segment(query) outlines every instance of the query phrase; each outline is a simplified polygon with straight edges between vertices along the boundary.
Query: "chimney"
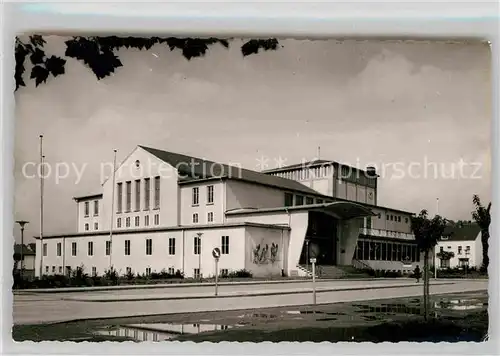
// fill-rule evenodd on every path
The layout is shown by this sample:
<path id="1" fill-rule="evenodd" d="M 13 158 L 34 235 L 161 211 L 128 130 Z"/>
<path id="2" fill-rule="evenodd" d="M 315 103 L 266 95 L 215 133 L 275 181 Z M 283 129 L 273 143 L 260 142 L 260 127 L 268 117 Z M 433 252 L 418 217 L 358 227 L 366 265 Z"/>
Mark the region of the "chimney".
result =
<path id="1" fill-rule="evenodd" d="M 372 166 L 370 166 L 366 167 L 366 169 L 367 177 L 372 178 L 376 178 L 377 176 L 376 172 L 376 168 Z"/>

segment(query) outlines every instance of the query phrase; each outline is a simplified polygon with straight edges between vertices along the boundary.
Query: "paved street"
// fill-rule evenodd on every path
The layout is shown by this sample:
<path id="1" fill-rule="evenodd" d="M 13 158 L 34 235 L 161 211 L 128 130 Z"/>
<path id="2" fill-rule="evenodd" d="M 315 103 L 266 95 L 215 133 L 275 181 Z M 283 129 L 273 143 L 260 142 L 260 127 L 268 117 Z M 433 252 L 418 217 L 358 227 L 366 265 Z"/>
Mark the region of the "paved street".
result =
<path id="1" fill-rule="evenodd" d="M 14 295 L 13 318 L 15 324 L 41 323 L 65 321 L 80 319 L 121 317 L 224 310 L 285 306 L 312 304 L 311 282 L 301 282 L 269 285 L 263 284 L 221 286 L 219 290 L 221 296 L 217 298 L 200 298 L 204 295 L 213 294 L 213 286 L 177 287 L 108 291 L 92 291 L 77 293 L 39 293 Z M 322 281 L 317 283 L 317 303 L 320 304 L 388 298 L 416 296 L 422 294 L 422 285 L 402 279 L 389 281 Z M 430 288 L 431 294 L 453 293 L 488 289 L 488 280 L 463 280 L 461 281 L 439 281 Z M 278 292 L 282 290 L 283 294 L 233 297 L 227 299 L 224 295 L 235 294 L 264 293 L 272 290 Z M 172 300 L 157 300 L 169 296 L 183 297 L 185 298 Z M 105 302 L 88 300 L 102 300 L 107 298 L 117 300 Z M 156 300 L 145 300 L 148 298 L 156 298 Z M 131 298 L 135 301 L 127 300 Z"/>

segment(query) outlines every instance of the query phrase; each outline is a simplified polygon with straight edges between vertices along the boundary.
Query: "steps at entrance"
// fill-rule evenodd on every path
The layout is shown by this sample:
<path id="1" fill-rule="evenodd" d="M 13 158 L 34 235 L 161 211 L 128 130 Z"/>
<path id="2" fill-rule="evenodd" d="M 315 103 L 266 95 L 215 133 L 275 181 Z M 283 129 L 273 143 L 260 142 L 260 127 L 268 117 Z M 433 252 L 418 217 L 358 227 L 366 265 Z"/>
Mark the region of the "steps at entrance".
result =
<path id="1" fill-rule="evenodd" d="M 372 277 L 364 271 L 358 269 L 352 266 L 343 266 L 325 265 L 316 266 L 316 277 L 326 279 L 338 279 L 361 278 L 369 278 Z M 312 276 L 312 269 L 311 265 L 300 265 L 303 269 L 308 271 Z"/>

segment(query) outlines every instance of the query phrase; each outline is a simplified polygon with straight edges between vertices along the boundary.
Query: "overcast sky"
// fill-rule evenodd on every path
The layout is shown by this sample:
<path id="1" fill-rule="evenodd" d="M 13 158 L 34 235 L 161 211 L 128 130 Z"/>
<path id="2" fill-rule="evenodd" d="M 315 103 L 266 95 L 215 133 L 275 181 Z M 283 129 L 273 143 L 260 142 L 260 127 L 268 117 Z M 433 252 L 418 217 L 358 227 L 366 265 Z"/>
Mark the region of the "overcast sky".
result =
<path id="1" fill-rule="evenodd" d="M 72 196 L 100 192 L 100 163 L 112 162 L 113 148 L 118 149 L 118 160 L 123 159 L 139 144 L 224 162 L 236 162 L 247 168 L 259 170 L 261 157 L 269 159 L 267 168 L 274 168 L 279 157 L 291 164 L 316 158 L 317 146 L 321 146 L 321 158 L 357 165 L 375 164 L 382 176 L 379 182 L 379 205 L 417 212 L 424 208 L 435 214 L 436 198 L 440 198 L 439 214 L 451 219 L 470 219 L 472 194 L 478 194 L 486 201 L 490 201 L 490 135 L 491 113 L 490 52 L 486 44 L 358 41 L 282 41 L 283 49 L 242 58 L 239 41 L 235 40 L 229 50 L 215 44 L 205 57 L 186 61 L 179 52 L 170 52 L 166 46 L 155 46 L 150 51 L 122 50 L 116 52 L 123 64 L 112 77 L 99 81 L 83 63 L 67 57 L 66 74 L 35 88 L 32 80 L 16 93 L 15 194 L 15 218 L 29 220 L 26 237 L 39 233 L 39 180 L 23 177 L 22 164 L 39 161 L 39 135 L 43 133 L 46 161 L 53 167 L 60 161 L 80 169 L 86 164 L 81 181 L 77 183 L 77 174 L 72 170 L 69 177 L 57 183 L 54 175 L 45 181 L 45 234 L 76 231 L 76 209 Z M 64 55 L 64 37 L 47 37 L 47 54 Z M 465 164 L 461 175 L 457 166 L 461 158 Z M 431 165 L 437 163 L 438 173 Z"/>

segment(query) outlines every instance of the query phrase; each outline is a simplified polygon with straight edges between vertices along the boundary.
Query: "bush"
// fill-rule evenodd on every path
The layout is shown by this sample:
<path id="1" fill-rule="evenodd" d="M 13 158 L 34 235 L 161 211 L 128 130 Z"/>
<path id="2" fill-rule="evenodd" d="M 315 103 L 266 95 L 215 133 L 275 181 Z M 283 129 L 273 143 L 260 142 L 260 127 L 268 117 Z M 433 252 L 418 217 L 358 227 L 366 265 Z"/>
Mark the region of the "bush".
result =
<path id="1" fill-rule="evenodd" d="M 221 275 L 222 278 L 252 278 L 252 276 L 253 276 L 251 272 L 244 269 L 240 269 L 242 270 L 232 271 L 226 274 Z"/>
<path id="2" fill-rule="evenodd" d="M 110 267 L 110 269 L 106 270 L 105 269 L 105 273 L 104 278 L 109 281 L 111 285 L 118 285 L 119 279 L 118 272 L 113 268 L 115 267 Z"/>

